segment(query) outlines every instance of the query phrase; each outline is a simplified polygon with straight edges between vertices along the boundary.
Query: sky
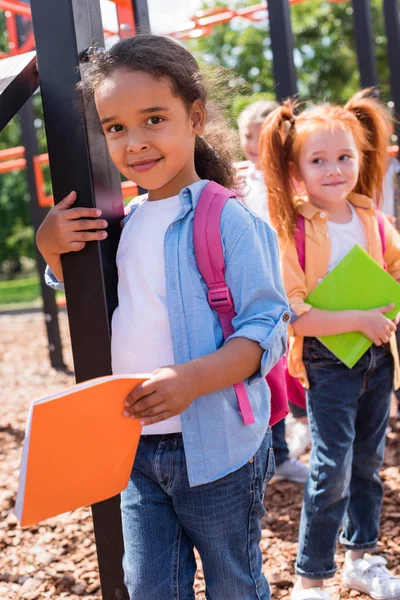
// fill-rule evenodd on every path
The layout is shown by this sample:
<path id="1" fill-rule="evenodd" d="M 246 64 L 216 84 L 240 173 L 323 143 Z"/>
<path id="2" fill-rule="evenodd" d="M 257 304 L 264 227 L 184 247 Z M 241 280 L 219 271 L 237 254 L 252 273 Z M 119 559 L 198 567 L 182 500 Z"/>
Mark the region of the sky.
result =
<path id="1" fill-rule="evenodd" d="M 148 0 L 151 29 L 153 33 L 160 33 L 174 30 L 174 26 L 178 26 L 188 21 L 195 12 L 202 4 L 201 0 Z M 114 29 L 115 25 L 115 5 L 108 0 L 101 0 L 101 5 L 104 23 L 107 28 L 109 27 Z"/>

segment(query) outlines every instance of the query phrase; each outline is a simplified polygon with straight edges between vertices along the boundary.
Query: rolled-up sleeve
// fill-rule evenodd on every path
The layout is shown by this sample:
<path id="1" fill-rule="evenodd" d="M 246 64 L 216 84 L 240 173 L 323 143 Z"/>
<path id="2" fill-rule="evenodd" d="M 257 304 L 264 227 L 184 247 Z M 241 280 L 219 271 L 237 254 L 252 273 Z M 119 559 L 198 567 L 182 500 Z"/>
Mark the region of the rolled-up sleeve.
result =
<path id="1" fill-rule="evenodd" d="M 64 283 L 57 280 L 57 279 L 49 267 L 50 266 L 46 266 L 45 275 L 44 274 L 45 279 L 45 283 L 50 287 L 56 290 L 60 290 L 64 291 Z"/>
<path id="2" fill-rule="evenodd" d="M 282 261 L 282 272 L 284 285 L 288 298 L 291 310 L 291 323 L 294 323 L 297 319 L 311 310 L 312 306 L 304 301 L 308 294 L 307 293 L 305 273 L 300 266 L 296 246 L 294 240 L 281 249 Z M 292 336 L 294 334 L 289 326 L 289 332 Z"/>
<path id="3" fill-rule="evenodd" d="M 280 272 L 279 252 L 276 233 L 267 223 L 260 219 L 250 215 L 250 221 L 237 239 L 233 235 L 230 240 L 223 238 L 225 246 L 226 281 L 233 298 L 236 315 L 233 321 L 234 332 L 228 339 L 243 337 L 259 343 L 264 352 L 262 357 L 260 371 L 255 377 L 265 377 L 287 350 L 287 328 L 291 315 Z"/>

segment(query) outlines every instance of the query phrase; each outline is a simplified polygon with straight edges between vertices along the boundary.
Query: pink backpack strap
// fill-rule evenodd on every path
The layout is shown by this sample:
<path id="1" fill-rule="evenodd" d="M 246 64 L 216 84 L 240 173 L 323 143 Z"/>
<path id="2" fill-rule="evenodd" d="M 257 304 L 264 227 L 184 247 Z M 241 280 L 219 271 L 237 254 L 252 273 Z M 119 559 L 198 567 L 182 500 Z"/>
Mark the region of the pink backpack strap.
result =
<path id="1" fill-rule="evenodd" d="M 236 315 L 231 294 L 225 280 L 225 264 L 220 231 L 220 222 L 222 209 L 229 198 L 236 196 L 233 192 L 214 182 L 209 182 L 202 190 L 195 211 L 193 228 L 194 250 L 197 266 L 208 288 L 208 301 L 211 308 L 217 312 L 225 340 L 234 332 L 232 321 Z M 245 425 L 251 424 L 255 422 L 253 413 L 244 383 L 240 382 L 234 385 L 235 392 L 237 397 L 243 420 Z"/>
<path id="2" fill-rule="evenodd" d="M 301 268 L 305 273 L 305 258 L 306 260 L 305 253 L 305 220 L 302 215 L 298 215 L 295 236 L 295 241 L 298 258 Z"/>
<path id="3" fill-rule="evenodd" d="M 387 266 L 385 262 L 384 257 L 386 250 L 386 242 L 385 229 L 384 218 L 382 212 L 376 209 L 375 210 L 376 216 L 378 224 L 380 239 L 381 239 L 382 253 L 384 263 L 384 267 L 386 271 L 387 270 Z"/>

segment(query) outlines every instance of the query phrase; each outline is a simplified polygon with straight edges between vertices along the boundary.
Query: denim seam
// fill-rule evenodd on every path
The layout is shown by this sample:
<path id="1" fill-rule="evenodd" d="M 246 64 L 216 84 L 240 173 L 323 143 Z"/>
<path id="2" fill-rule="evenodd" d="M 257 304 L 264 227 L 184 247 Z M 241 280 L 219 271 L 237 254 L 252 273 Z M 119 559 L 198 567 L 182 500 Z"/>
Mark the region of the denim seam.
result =
<path id="1" fill-rule="evenodd" d="M 160 463 L 161 455 L 163 448 L 163 443 L 162 439 L 161 439 L 158 444 L 155 454 L 154 461 L 154 468 L 158 481 L 159 484 L 165 492 L 165 489 L 162 480 L 161 466 Z"/>
<path id="2" fill-rule="evenodd" d="M 171 487 L 172 479 L 173 479 L 174 467 L 175 462 L 174 461 L 174 456 L 178 441 L 178 436 L 176 436 L 174 440 L 172 451 L 170 454 L 170 465 L 168 477 L 168 482 L 166 486 L 167 491 Z"/>
<path id="3" fill-rule="evenodd" d="M 313 490 L 312 498 L 308 503 L 306 511 L 307 522 L 307 526 L 306 530 L 304 534 L 304 539 L 302 544 L 301 557 L 302 559 L 304 556 L 304 549 L 307 545 L 310 533 L 310 516 L 313 511 L 313 499 L 315 495 L 318 490 L 318 484 L 320 472 L 320 467 L 318 466 L 316 470 L 316 483 Z M 337 567 L 331 570 L 323 572 L 313 573 L 308 573 L 298 567 L 299 559 L 297 559 L 295 567 L 296 573 L 311 579 L 326 578 L 333 577 L 337 569 Z M 337 535 L 336 539 L 335 548 L 337 545 Z M 311 472 L 310 475 L 311 478 Z"/>
<path id="4" fill-rule="evenodd" d="M 303 540 L 301 556 L 303 557 L 304 553 L 304 547 L 307 545 L 309 537 L 310 527 L 310 516 L 313 511 L 312 510 L 312 506 L 313 500 L 310 500 L 306 509 L 307 523 L 307 527 L 304 536 L 304 540 Z M 314 498 L 315 493 L 317 492 L 318 486 L 319 474 L 320 470 L 318 466 L 316 472 L 316 483 L 312 498 Z M 311 478 L 311 474 L 310 472 L 310 476 Z M 305 507 L 305 503 L 304 501 L 304 505 Z"/>
<path id="5" fill-rule="evenodd" d="M 248 521 L 247 538 L 247 548 L 250 574 L 253 581 L 257 600 L 261 600 L 258 590 L 257 583 L 254 577 L 252 558 L 250 548 L 251 546 L 250 533 L 252 529 L 252 521 L 255 502 L 255 487 L 257 476 L 257 461 L 255 456 L 252 465 L 253 463 L 253 477 L 251 482 L 250 491 L 252 495 L 252 499 L 250 508 L 249 513 Z"/>
<path id="6" fill-rule="evenodd" d="M 173 591 L 174 597 L 173 595 L 173 600 L 180 600 L 179 583 L 179 567 L 180 551 L 182 531 L 182 527 L 180 524 L 178 527 L 174 550 L 172 554 L 172 581 Z"/>

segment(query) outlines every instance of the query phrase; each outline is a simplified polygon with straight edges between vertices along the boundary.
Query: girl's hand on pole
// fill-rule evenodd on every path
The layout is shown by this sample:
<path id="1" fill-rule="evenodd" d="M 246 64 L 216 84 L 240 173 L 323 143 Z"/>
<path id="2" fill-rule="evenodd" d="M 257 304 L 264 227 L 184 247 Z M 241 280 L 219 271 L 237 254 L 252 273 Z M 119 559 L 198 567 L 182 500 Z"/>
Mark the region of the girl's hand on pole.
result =
<path id="1" fill-rule="evenodd" d="M 126 397 L 123 415 L 129 417 L 138 419 L 142 426 L 153 424 L 168 419 L 181 413 L 193 402 L 196 397 L 193 372 L 189 363 L 164 367 L 155 370 L 150 379 L 137 386 L 133 392 Z"/>
<path id="2" fill-rule="evenodd" d="M 83 249 L 88 241 L 102 240 L 107 237 L 107 232 L 103 231 L 107 226 L 107 222 L 97 217 L 101 217 L 101 210 L 94 208 L 71 208 L 77 197 L 76 191 L 73 191 L 50 210 L 37 232 L 36 239 L 38 248 L 44 257 L 54 256 L 73 251 L 79 251 Z M 89 230 L 101 230 L 99 231 L 87 231 Z"/>
<path id="3" fill-rule="evenodd" d="M 360 318 L 360 331 L 374 343 L 375 345 L 380 346 L 385 343 L 388 343 L 393 333 L 397 330 L 396 323 L 387 318 L 385 314 L 389 312 L 395 307 L 393 303 L 388 306 L 378 308 L 364 311 L 361 311 Z"/>

